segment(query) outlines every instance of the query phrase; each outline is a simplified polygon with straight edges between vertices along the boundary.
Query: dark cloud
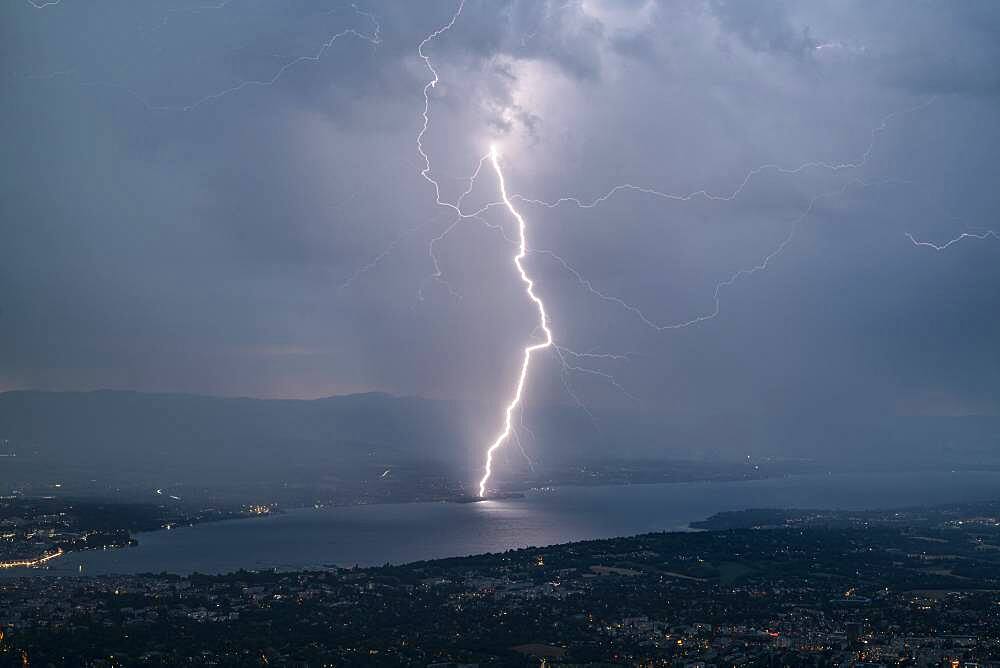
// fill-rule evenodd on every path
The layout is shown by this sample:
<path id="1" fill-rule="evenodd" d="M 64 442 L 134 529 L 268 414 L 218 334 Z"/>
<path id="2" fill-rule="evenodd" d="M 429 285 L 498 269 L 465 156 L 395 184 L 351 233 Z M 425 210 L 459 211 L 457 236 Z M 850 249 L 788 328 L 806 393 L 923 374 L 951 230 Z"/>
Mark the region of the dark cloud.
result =
<path id="1" fill-rule="evenodd" d="M 737 37 L 752 49 L 800 58 L 804 58 L 812 55 L 819 43 L 811 34 L 808 26 L 797 27 L 792 24 L 784 2 L 774 1 L 749 3 L 730 0 L 717 0 L 712 3 L 711 11 L 718 19 L 721 26 L 730 34 Z"/>
<path id="2" fill-rule="evenodd" d="M 557 252 L 603 293 L 623 299 L 660 325 L 712 314 L 719 283 L 719 315 L 689 328 L 654 331 L 621 304 L 594 297 L 549 254 L 529 256 L 561 343 L 580 352 L 629 352 L 631 360 L 587 360 L 617 378 L 647 409 L 669 413 L 996 413 L 1000 373 L 997 356 L 1000 241 L 964 241 L 942 252 L 910 244 L 904 233 L 943 242 L 965 230 L 996 227 L 993 165 L 1000 142 L 995 103 L 1000 19 L 996 4 L 829 3 L 469 2 L 454 28 L 426 47 L 442 79 L 431 93 L 431 121 L 424 142 L 445 199 L 456 199 L 491 141 L 500 142 L 511 190 L 531 199 L 596 199 L 623 182 L 671 193 L 740 194 L 732 201 L 663 199 L 631 189 L 592 208 L 523 204 L 534 247 Z M 447 211 L 435 205 L 415 146 L 428 74 L 416 45 L 453 16 L 455 2 L 360 4 L 381 26 L 378 45 L 349 34 L 320 48 L 343 29 L 373 36 L 372 20 L 345 5 L 245 1 L 210 10 L 193 3 L 153 7 L 121 2 L 89 7 L 64 3 L 39 10 L 14 2 L 0 9 L 4 69 L 0 175 L 0 388 L 120 387 L 266 396 L 311 396 L 368 389 L 491 402 L 507 390 L 522 345 L 534 328 L 533 312 L 510 265 L 512 221 L 499 210 L 459 224 L 435 246 L 442 274 L 437 281 L 427 245 L 454 222 Z M 594 407 L 615 410 L 634 403 L 593 374 L 569 373 L 570 386 Z M 546 359 L 535 372 L 531 400 L 569 402 L 556 359 Z M 864 164 L 842 169 L 763 170 L 740 188 L 748 171 L 765 164 L 793 166 L 812 161 Z M 466 201 L 472 206 L 497 199 L 496 182 L 487 168 Z M 762 270 L 728 281 L 738 270 L 756 267 L 794 230 L 789 245 Z"/>

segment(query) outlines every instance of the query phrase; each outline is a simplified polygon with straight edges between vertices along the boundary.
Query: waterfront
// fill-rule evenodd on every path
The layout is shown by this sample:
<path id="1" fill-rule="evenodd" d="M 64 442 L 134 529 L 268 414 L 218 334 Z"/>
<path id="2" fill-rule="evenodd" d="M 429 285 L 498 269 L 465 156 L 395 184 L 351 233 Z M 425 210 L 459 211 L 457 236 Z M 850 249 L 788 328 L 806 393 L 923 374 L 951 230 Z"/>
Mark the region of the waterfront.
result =
<path id="1" fill-rule="evenodd" d="M 689 523 L 722 511 L 752 508 L 801 508 L 880 509 L 988 500 L 1000 496 L 1000 472 L 924 472 L 799 476 L 740 482 L 705 482 L 626 486 L 570 487 L 528 493 L 524 498 L 468 504 L 442 503 L 395 504 L 295 510 L 263 518 L 224 521 L 138 535 L 137 547 L 69 554 L 40 568 L 19 573 L 72 575 L 82 573 L 193 572 L 218 573 L 241 569 L 302 569 L 328 566 L 375 565 L 499 551 L 517 547 L 535 546 L 656 531 L 686 530 Z"/>

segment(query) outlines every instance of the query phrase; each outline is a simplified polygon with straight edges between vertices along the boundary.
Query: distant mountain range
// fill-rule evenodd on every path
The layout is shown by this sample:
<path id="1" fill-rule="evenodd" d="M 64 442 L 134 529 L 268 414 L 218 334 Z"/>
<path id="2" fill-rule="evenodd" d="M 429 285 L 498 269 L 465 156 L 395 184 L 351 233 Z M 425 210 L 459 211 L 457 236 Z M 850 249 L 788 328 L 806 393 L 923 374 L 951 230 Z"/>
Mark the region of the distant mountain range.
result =
<path id="1" fill-rule="evenodd" d="M 183 474 L 184 479 L 204 477 L 213 480 L 265 474 L 282 476 L 320 466 L 353 470 L 366 465 L 382 465 L 400 460 L 435 460 L 455 447 L 446 403 L 376 394 L 347 395 L 309 401 L 226 398 L 176 394 L 151 394 L 123 391 L 62 392 L 15 391 L 0 394 L 0 438 L 8 442 L 0 448 L 25 458 L 44 460 L 48 465 L 81 472 L 112 469 L 143 474 Z"/>
<path id="2" fill-rule="evenodd" d="M 500 413 L 462 403 L 369 393 L 310 400 L 269 400 L 113 391 L 73 392 L 13 391 L 0 394 L 0 456 L 0 472 L 0 483 L 31 479 L 115 477 L 125 483 L 167 479 L 211 483 L 368 476 L 390 469 L 431 471 L 465 480 L 481 463 L 481 445 L 497 425 Z M 772 418 L 739 416 L 683 417 L 643 414 L 597 415 L 594 422 L 579 410 L 552 405 L 532 409 L 525 419 L 536 438 L 525 440 L 524 447 L 540 466 L 552 468 L 627 459 L 743 460 L 749 455 L 753 463 L 793 459 L 831 468 L 917 468 L 948 466 L 995 466 L 1000 464 L 1000 416 L 891 418 L 848 420 L 805 416 Z M 525 465 L 520 455 L 511 447 L 508 461 Z"/>

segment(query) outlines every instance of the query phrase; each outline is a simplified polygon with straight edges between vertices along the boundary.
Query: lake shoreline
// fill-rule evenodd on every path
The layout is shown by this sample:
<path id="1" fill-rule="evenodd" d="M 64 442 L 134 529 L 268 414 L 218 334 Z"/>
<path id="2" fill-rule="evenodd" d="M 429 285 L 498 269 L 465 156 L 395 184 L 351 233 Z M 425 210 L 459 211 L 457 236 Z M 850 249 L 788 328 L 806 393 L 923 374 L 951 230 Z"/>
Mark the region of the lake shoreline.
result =
<path id="1" fill-rule="evenodd" d="M 239 570 L 304 570 L 312 568 L 368 566 L 488 553 L 517 548 L 667 531 L 692 531 L 691 522 L 703 521 L 719 512 L 766 508 L 825 508 L 863 511 L 923 507 L 995 498 L 1000 487 L 1000 472 L 958 471 L 944 472 L 809 475 L 736 482 L 696 482 L 554 488 L 526 494 L 524 498 L 458 504 L 441 502 L 374 504 L 329 508 L 298 508 L 264 517 L 236 519 L 162 531 L 136 533 L 137 545 L 126 549 L 66 555 L 44 569 L 32 569 L 22 575 L 124 574 L 146 572 L 221 573 Z"/>

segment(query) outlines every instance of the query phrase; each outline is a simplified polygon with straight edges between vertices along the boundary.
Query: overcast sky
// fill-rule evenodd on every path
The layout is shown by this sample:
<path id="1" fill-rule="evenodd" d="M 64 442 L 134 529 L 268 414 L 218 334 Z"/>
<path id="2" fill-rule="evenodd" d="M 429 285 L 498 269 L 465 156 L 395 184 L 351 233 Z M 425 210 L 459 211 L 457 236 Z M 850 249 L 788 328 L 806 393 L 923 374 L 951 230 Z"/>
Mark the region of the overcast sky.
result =
<path id="1" fill-rule="evenodd" d="M 423 142 L 444 200 L 456 201 L 491 142 L 499 146 L 508 186 L 529 227 L 529 269 L 550 312 L 558 344 L 579 353 L 628 353 L 627 359 L 563 356 L 567 362 L 612 375 L 628 396 L 597 373 L 563 369 L 558 355 L 543 354 L 531 371 L 529 401 L 574 402 L 568 390 L 595 409 L 643 408 L 668 413 L 996 414 L 1000 406 L 1000 243 L 996 164 L 1000 140 L 1000 4 L 994 2 L 709 2 L 469 0 L 452 27 L 424 47 L 441 80 L 429 95 L 429 124 Z M 417 145 L 429 72 L 416 48 L 456 14 L 455 1 L 346 3 L 323 0 L 197 0 L 155 3 L 9 0 L 0 6 L 0 142 L 0 389 L 121 389 L 300 398 L 369 390 L 490 402 L 509 391 L 537 317 L 511 264 L 516 223 L 501 207 L 457 224 L 423 177 Z M 487 165 L 462 205 L 471 210 L 498 198 L 497 180 Z M 975 233 L 940 251 L 906 237 L 942 245 L 964 233 Z M 621 184 L 638 185 L 586 207 Z M 439 277 L 428 244 L 451 227 L 435 245 Z"/>

